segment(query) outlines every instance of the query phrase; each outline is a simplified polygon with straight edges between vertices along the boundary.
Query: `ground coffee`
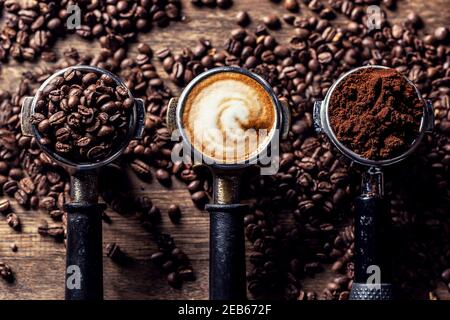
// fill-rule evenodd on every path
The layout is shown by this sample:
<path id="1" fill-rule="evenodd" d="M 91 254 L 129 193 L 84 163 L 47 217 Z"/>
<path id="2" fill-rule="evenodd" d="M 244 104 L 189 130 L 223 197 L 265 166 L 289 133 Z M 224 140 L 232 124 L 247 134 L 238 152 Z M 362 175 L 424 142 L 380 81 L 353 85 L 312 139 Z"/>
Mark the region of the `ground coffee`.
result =
<path id="1" fill-rule="evenodd" d="M 339 83 L 330 100 L 329 114 L 331 126 L 339 141 L 356 153 L 367 159 L 376 160 L 389 159 L 399 155 L 406 151 L 418 136 L 423 109 L 423 103 L 418 96 L 415 89 L 400 73 L 393 69 L 364 68 L 351 74 Z"/>

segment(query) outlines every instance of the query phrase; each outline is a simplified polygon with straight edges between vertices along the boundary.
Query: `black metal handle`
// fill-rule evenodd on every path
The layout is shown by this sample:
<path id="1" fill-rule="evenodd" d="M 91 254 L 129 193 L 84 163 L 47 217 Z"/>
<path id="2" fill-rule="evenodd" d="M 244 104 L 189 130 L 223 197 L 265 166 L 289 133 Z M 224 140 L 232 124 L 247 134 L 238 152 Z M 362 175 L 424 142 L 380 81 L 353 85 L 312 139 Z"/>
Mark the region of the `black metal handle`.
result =
<path id="1" fill-rule="evenodd" d="M 392 277 L 392 264 L 390 248 L 390 224 L 389 213 L 385 199 L 376 195 L 362 195 L 357 198 L 355 204 L 356 213 L 355 228 L 355 276 L 354 281 L 350 295 L 350 299 L 357 300 L 389 300 L 393 298 Z"/>
<path id="2" fill-rule="evenodd" d="M 210 269 L 209 288 L 210 300 L 246 300 L 246 280 L 245 257 L 244 226 L 243 217 L 247 206 L 242 204 L 211 204 L 206 206 L 206 210 L 210 213 Z"/>
<path id="3" fill-rule="evenodd" d="M 106 206 L 102 204 L 71 203 L 64 206 L 67 213 L 67 244 L 65 300 L 99 300 L 103 299 L 102 255 L 102 222 L 101 215 Z"/>

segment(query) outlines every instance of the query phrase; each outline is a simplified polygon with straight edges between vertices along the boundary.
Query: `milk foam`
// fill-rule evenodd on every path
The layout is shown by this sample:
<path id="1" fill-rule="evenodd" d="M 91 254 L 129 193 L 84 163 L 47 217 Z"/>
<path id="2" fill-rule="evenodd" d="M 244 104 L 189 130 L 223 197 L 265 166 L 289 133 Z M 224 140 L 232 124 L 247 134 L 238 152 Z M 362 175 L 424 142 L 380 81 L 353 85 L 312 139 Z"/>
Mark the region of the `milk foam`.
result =
<path id="1" fill-rule="evenodd" d="M 251 78 L 241 74 L 227 72 L 211 76 L 194 87 L 188 97 L 183 116 L 184 128 L 193 146 L 210 157 L 228 163 L 247 159 L 258 152 L 266 143 L 274 127 L 275 112 L 273 103 L 269 95 L 260 84 Z"/>

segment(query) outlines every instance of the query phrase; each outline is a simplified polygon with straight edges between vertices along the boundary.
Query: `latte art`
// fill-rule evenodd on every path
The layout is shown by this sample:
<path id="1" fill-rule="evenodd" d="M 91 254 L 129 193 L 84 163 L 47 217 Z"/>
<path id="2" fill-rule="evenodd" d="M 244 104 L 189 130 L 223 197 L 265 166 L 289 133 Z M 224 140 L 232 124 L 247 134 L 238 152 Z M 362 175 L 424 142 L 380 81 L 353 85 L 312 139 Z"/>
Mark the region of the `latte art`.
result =
<path id="1" fill-rule="evenodd" d="M 265 147 L 270 139 L 275 126 L 275 106 L 271 98 L 262 85 L 250 77 L 236 72 L 223 72 L 210 76 L 196 85 L 190 92 L 185 103 L 183 114 L 183 125 L 187 136 L 193 146 L 207 156 L 223 163 L 234 163 L 246 160 L 259 153 L 261 149 Z"/>

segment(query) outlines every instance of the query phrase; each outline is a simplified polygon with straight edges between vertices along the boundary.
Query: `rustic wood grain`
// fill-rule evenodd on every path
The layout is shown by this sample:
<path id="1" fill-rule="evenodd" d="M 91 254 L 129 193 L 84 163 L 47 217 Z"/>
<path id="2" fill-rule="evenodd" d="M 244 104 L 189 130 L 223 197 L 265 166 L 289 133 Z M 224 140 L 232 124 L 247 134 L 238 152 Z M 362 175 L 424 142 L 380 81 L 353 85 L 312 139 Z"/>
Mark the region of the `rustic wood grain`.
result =
<path id="1" fill-rule="evenodd" d="M 167 284 L 164 276 L 149 262 L 149 256 L 157 248 L 151 235 L 144 230 L 134 218 L 122 216 L 112 211 L 107 212 L 113 220 L 111 224 L 104 223 L 103 231 L 105 244 L 113 241 L 119 244 L 132 260 L 125 266 L 117 266 L 105 257 L 104 262 L 105 299 L 208 299 L 208 215 L 193 206 L 188 192 L 182 183 L 174 180 L 170 189 L 160 186 L 157 182 L 143 183 L 133 176 L 132 179 L 137 192 L 148 195 L 163 213 L 162 231 L 173 235 L 178 246 L 185 250 L 192 260 L 198 280 L 194 282 L 185 284 L 181 290 L 172 289 Z M 52 222 L 45 212 L 25 211 L 13 202 L 14 209 L 20 216 L 23 226 L 22 232 L 13 231 L 5 222 L 0 222 L 0 259 L 10 264 L 16 275 L 15 284 L 8 284 L 4 281 L 0 281 L 0 299 L 62 299 L 64 295 L 63 285 L 64 279 L 65 249 L 63 244 L 36 234 L 39 221 L 43 219 Z M 223 10 L 206 8 L 196 9 L 187 1 L 183 1 L 183 12 L 186 16 L 186 21 L 172 24 L 169 28 L 156 30 L 140 36 L 140 40 L 148 44 L 155 50 L 168 47 L 177 52 L 187 46 L 193 46 L 200 37 L 208 38 L 217 46 L 221 46 L 230 29 L 235 27 L 235 15 L 240 10 L 248 10 L 253 21 L 249 29 L 254 29 L 264 16 L 275 12 L 281 15 L 287 12 L 283 7 L 266 0 L 235 0 L 235 5 L 229 10 Z M 401 22 L 409 10 L 419 12 L 430 29 L 436 26 L 448 25 L 450 20 L 450 9 L 447 0 L 403 0 L 399 5 L 398 11 L 388 14 L 392 21 Z M 14 90 L 17 86 L 19 76 L 33 64 L 19 64 L 12 62 L 3 66 L 0 82 L 0 87 Z M 56 44 L 57 52 L 72 46 L 84 51 L 93 53 L 99 49 L 96 43 L 88 43 L 73 37 L 69 37 Z M 321 291 L 333 274 L 327 271 L 303 282 L 305 290 Z M 182 224 L 172 225 L 167 216 L 167 209 L 171 203 L 180 204 L 183 213 Z M 292 27 L 284 26 L 280 31 L 274 32 L 279 42 L 286 42 L 292 33 Z M 450 298 L 443 285 L 439 285 L 438 294 L 441 298 Z M 17 253 L 11 252 L 10 243 L 16 243 L 19 249 Z M 159 62 L 154 61 L 161 75 L 167 80 Z M 311 15 L 311 12 L 302 6 L 301 15 Z M 340 16 L 335 23 L 344 24 L 348 21 Z M 175 94 L 180 91 L 167 81 Z M 131 52 L 136 53 L 133 45 Z"/>

